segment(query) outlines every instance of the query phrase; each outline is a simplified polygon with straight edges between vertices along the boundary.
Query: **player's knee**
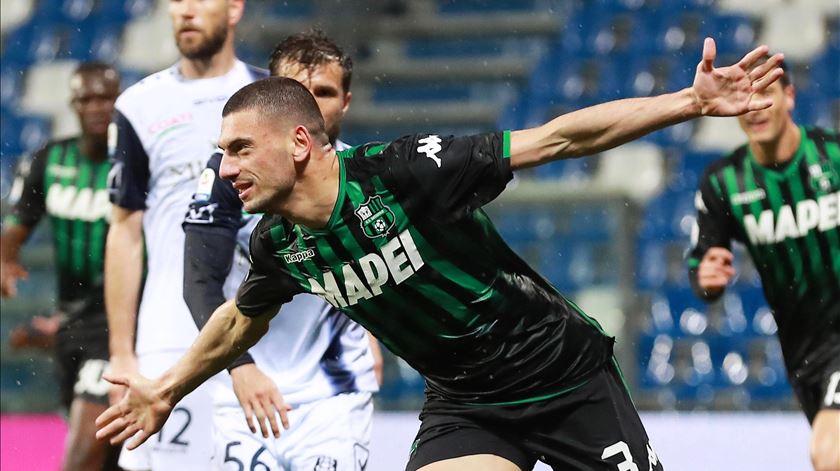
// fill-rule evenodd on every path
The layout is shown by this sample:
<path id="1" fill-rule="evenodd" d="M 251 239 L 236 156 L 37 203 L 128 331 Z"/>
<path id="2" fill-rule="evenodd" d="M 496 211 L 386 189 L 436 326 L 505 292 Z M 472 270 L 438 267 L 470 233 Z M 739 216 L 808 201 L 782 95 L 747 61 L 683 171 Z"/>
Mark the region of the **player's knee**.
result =
<path id="1" fill-rule="evenodd" d="M 838 442 L 836 435 L 815 434 L 812 438 L 810 450 L 811 461 L 815 471 L 840 471 L 840 442 Z"/>

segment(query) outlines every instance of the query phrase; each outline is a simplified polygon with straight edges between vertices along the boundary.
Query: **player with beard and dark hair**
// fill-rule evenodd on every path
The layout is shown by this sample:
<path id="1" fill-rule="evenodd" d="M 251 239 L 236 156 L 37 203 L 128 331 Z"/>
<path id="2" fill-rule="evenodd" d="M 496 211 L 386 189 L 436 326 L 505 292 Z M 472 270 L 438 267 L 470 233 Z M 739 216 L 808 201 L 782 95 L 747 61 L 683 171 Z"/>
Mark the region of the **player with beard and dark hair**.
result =
<path id="1" fill-rule="evenodd" d="M 116 469 L 119 449 L 95 439 L 94 419 L 108 406 L 108 384 L 100 377 L 108 366 L 108 335 L 103 296 L 103 257 L 110 210 L 107 193 L 107 177 L 111 167 L 107 159 L 107 128 L 120 88 L 120 75 L 111 65 L 95 62 L 80 64 L 70 79 L 71 103 L 78 117 L 82 131 L 80 136 L 50 142 L 40 151 L 20 161 L 9 200 L 11 211 L 4 224 L 0 254 L 0 293 L 4 297 L 16 296 L 16 280 L 27 276 L 18 259 L 19 251 L 41 219 L 48 218 L 53 239 L 58 286 L 57 314 L 50 317 L 35 317 L 29 325 L 12 330 L 10 341 L 12 348 L 33 347 L 55 350 L 62 406 L 67 407 L 69 429 L 62 467 L 63 471 Z"/>
<path id="2" fill-rule="evenodd" d="M 209 156 L 215 149 L 221 122 L 220 112 L 227 98 L 244 85 L 267 75 L 266 71 L 249 66 L 236 58 L 234 48 L 234 29 L 244 13 L 244 0 L 171 0 L 168 7 L 181 59 L 174 66 L 145 78 L 125 91 L 117 101 L 109 144 L 114 164 L 111 182 L 113 210 L 106 251 L 105 274 L 105 298 L 108 316 L 112 371 L 156 376 L 169 367 L 192 343 L 198 331 L 184 300 L 182 291 L 184 234 L 181 228 L 184 213 Z M 157 438 L 140 450 L 123 453 L 119 462 L 123 468 L 131 470 L 151 469 L 206 470 L 211 467 L 212 445 L 212 384 L 184 398 Z M 123 391 L 114 388 L 111 401 L 118 400 Z M 147 271 L 142 289 L 145 250 Z"/>
<path id="3" fill-rule="evenodd" d="M 817 471 L 840 471 L 840 229 L 840 140 L 836 131 L 797 125 L 791 116 L 795 103 L 795 89 L 785 75 L 780 80 L 767 88 L 762 94 L 773 103 L 769 108 L 748 113 L 737 118 L 749 141 L 707 168 L 696 196 L 697 224 L 693 233 L 693 246 L 688 258 L 690 282 L 697 296 L 709 302 L 718 299 L 735 275 L 731 245 L 733 240 L 745 245 L 761 277 L 766 299 L 773 311 L 789 380 L 812 428 L 811 461 Z"/>
<path id="4" fill-rule="evenodd" d="M 314 31 L 289 36 L 276 46 L 270 58 L 269 69 L 272 75 L 293 78 L 299 81 L 309 88 L 318 103 L 327 127 L 326 131 L 331 142 L 336 142 L 343 118 L 349 108 L 352 97 L 351 86 L 353 67 L 352 58 L 346 54 L 321 31 Z"/>
<path id="5" fill-rule="evenodd" d="M 245 211 L 267 213 L 250 236 L 251 267 L 235 298 L 216 310 L 187 354 L 154 381 L 136 375 L 106 378 L 131 389 L 127 396 L 97 419 L 99 435 L 118 442 L 135 436 L 126 446 L 134 448 L 161 427 L 178 400 L 221 369 L 264 335 L 278 308 L 299 293 L 316 294 L 364 326 L 426 378 L 426 398 L 420 428 L 409 456 L 407 470 L 529 470 L 540 459 L 556 469 L 615 470 L 662 470 L 612 356 L 613 341 L 597 323 L 524 262 L 506 245 L 481 207 L 503 191 L 516 170 L 601 152 L 666 126 L 704 115 L 725 116 L 766 108 L 771 102 L 757 94 L 780 76 L 781 54 L 750 72 L 751 65 L 768 51 L 763 45 L 732 66 L 714 68 L 715 42 L 708 38 L 692 86 L 667 95 L 614 101 L 572 112 L 534 128 L 457 137 L 422 134 L 409 135 L 389 143 L 369 143 L 337 153 L 330 145 L 316 101 L 298 81 L 273 77 L 245 86 L 226 103 L 219 146 L 224 152 L 219 172 L 238 192 Z"/>

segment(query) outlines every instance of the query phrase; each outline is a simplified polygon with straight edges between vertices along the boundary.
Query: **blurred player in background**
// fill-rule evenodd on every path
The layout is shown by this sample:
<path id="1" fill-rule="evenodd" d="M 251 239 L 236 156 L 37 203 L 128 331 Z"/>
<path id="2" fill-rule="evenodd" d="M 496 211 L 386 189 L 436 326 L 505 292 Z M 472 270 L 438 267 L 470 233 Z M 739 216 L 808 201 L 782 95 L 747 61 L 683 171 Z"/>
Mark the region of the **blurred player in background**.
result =
<path id="1" fill-rule="evenodd" d="M 169 9 L 176 43 L 182 58 L 172 67 L 147 77 L 125 91 L 117 101 L 114 115 L 112 199 L 114 207 L 106 253 L 105 282 L 112 368 L 115 373 L 140 373 L 154 377 L 165 371 L 192 343 L 198 333 L 182 294 L 184 234 L 181 225 L 198 179 L 215 147 L 221 125 L 220 112 L 227 98 L 242 86 L 268 74 L 237 60 L 234 49 L 234 31 L 243 14 L 244 2 L 240 0 L 170 0 Z M 172 417 L 157 438 L 142 449 L 121 455 L 120 466 L 130 470 L 208 470 L 212 453 L 212 406 L 209 389 L 202 388 L 179 403 Z M 144 264 L 144 247 L 147 271 L 138 310 Z M 122 391 L 115 390 L 112 399 L 117 400 Z"/>
<path id="2" fill-rule="evenodd" d="M 0 291 L 3 297 L 15 297 L 17 280 L 28 276 L 19 261 L 19 251 L 44 215 L 50 220 L 58 282 L 57 313 L 50 317 L 35 317 L 30 325 L 13 329 L 10 340 L 13 348 L 31 346 L 55 351 L 58 369 L 61 403 L 69 412 L 69 428 L 62 465 L 63 470 L 82 470 L 115 469 L 119 449 L 95 438 L 95 418 L 107 408 L 109 384 L 101 377 L 108 366 L 108 335 L 103 292 L 103 256 L 110 212 L 107 183 L 110 166 L 107 157 L 107 130 L 120 88 L 119 74 L 112 66 L 101 63 L 89 62 L 80 64 L 71 77 L 71 102 L 79 120 L 82 135 L 51 142 L 32 156 L 21 160 L 9 199 L 12 209 L 4 224 L 0 255 Z"/>
<path id="3" fill-rule="evenodd" d="M 317 296 L 301 295 L 283 307 L 283 313 L 272 320 L 267 334 L 245 354 L 228 367 L 231 376 L 221 375 L 224 386 L 214 390 L 215 456 L 223 456 L 226 460 L 252 464 L 256 459 L 269 470 L 302 470 L 323 469 L 355 471 L 367 463 L 373 413 L 372 395 L 378 387 L 370 341 L 364 329 Z M 201 178 L 184 224 L 185 236 L 184 297 L 200 330 L 216 309 L 233 295 L 248 271 L 248 240 L 260 216 L 243 213 L 242 203 L 231 183 L 218 177 L 221 152 L 212 156 Z M 330 130 L 330 144 L 342 149 L 348 148 L 337 139 L 340 123 L 350 104 L 351 96 L 352 60 L 320 31 L 289 36 L 275 47 L 270 66 L 273 75 L 291 76 L 305 85 L 316 98 Z M 281 438 L 274 409 L 279 411 L 282 424 L 289 429 Z M 263 434 L 262 438 L 255 433 L 254 416 Z"/>
<path id="4" fill-rule="evenodd" d="M 835 132 L 808 126 L 798 126 L 791 117 L 795 102 L 795 89 L 785 75 L 760 94 L 773 102 L 769 108 L 747 113 L 737 119 L 750 141 L 710 166 L 704 174 L 695 200 L 698 214 L 689 264 L 689 278 L 696 294 L 707 302 L 718 299 L 735 275 L 731 242 L 735 240 L 745 245 L 761 277 L 766 299 L 773 311 L 790 382 L 813 429 L 810 454 L 815 469 L 840 471 L 840 229 L 840 140 Z"/>
<path id="5" fill-rule="evenodd" d="M 410 453 L 408 469 L 529 470 L 539 459 L 558 469 L 614 470 L 662 470 L 612 357 L 613 338 L 509 249 L 480 208 L 503 191 L 514 171 L 555 160 L 597 153 L 668 125 L 703 115 L 735 115 L 769 106 L 769 101 L 753 96 L 779 77 L 781 55 L 749 72 L 751 66 L 768 48 L 757 48 L 732 67 L 714 68 L 714 41 L 707 39 L 692 87 L 673 94 L 616 101 L 565 114 L 538 128 L 454 138 L 423 134 L 404 137 L 388 144 L 367 144 L 337 154 L 331 147 L 316 102 L 297 81 L 274 78 L 260 81 L 240 89 L 226 104 L 219 146 L 225 151 L 220 176 L 232 180 L 246 211 L 267 213 L 250 238 L 252 266 L 234 301 L 225 303 L 215 312 L 187 354 L 157 380 L 108 376 L 111 380 L 131 387 L 129 395 L 98 418 L 99 434 L 120 441 L 138 434 L 127 447 L 135 447 L 159 428 L 178 399 L 225 366 L 264 334 L 278 307 L 303 291 L 318 294 L 359 322 L 425 376 L 427 389 L 420 430 Z"/>

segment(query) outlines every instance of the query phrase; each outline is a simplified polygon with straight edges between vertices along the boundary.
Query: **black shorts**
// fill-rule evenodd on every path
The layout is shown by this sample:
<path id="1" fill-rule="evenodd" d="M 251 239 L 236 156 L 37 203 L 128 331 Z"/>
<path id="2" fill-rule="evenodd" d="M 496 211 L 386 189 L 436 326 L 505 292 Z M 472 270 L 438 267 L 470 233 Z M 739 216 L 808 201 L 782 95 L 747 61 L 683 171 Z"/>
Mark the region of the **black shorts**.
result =
<path id="1" fill-rule="evenodd" d="M 809 423 L 813 423 L 814 419 L 819 411 L 823 409 L 840 409 L 840 356 L 834 355 L 827 363 L 820 373 L 808 380 L 802 379 L 791 381 L 793 389 L 808 419 Z"/>
<path id="2" fill-rule="evenodd" d="M 108 404 L 109 383 L 102 378 L 102 374 L 107 371 L 109 354 L 107 328 L 101 325 L 96 326 L 61 328 L 56 335 L 56 362 L 62 405 L 69 408 L 74 398 L 80 397 L 93 402 Z"/>
<path id="3" fill-rule="evenodd" d="M 542 461 L 555 469 L 606 470 L 613 471 L 617 469 L 662 470 L 662 465 L 648 442 L 648 437 L 615 364 L 611 362 L 605 366 L 586 383 L 564 394 L 546 400 L 516 405 L 492 406 L 472 406 L 452 403 L 439 398 L 428 397 L 420 416 L 421 426 L 412 447 L 407 470 L 412 471 L 434 462 L 468 455 L 489 454 L 502 457 L 514 463 L 522 470 L 531 470 L 537 461 Z"/>

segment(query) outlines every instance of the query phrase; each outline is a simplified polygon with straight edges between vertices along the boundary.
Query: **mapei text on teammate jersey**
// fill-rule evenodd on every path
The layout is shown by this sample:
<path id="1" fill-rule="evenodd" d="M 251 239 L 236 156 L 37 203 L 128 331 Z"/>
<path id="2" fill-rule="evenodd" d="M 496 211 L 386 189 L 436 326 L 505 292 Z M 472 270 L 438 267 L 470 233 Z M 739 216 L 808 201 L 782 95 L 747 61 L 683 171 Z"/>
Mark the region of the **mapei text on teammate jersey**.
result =
<path id="1" fill-rule="evenodd" d="M 794 208 L 790 205 L 785 205 L 780 208 L 777 216 L 771 209 L 763 210 L 757 219 L 753 214 L 744 215 L 744 226 L 751 244 L 768 244 L 781 242 L 785 239 L 802 237 L 806 235 L 813 229 L 823 232 L 836 228 L 840 223 L 840 191 L 830 194 L 824 195 L 815 200 L 810 199 L 799 201 Z"/>
<path id="2" fill-rule="evenodd" d="M 339 287 L 335 274 L 331 271 L 323 271 L 323 283 L 319 283 L 314 277 L 307 278 L 310 290 L 314 294 L 318 295 L 337 308 L 355 305 L 363 298 L 369 299 L 382 293 L 382 286 L 391 280 L 398 285 L 406 280 L 425 264 L 409 231 L 405 230 L 398 235 L 390 239 L 379 249 L 380 254 L 370 253 L 359 259 L 356 264 L 361 270 L 361 276 L 351 264 L 346 263 L 341 266 L 341 277 L 344 282 L 345 297 Z"/>

